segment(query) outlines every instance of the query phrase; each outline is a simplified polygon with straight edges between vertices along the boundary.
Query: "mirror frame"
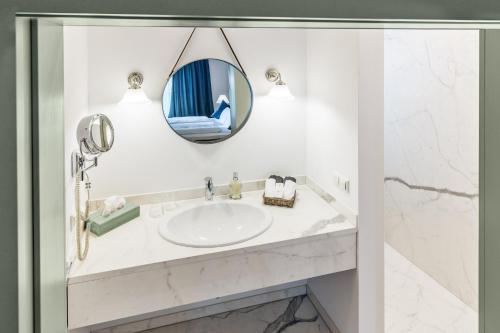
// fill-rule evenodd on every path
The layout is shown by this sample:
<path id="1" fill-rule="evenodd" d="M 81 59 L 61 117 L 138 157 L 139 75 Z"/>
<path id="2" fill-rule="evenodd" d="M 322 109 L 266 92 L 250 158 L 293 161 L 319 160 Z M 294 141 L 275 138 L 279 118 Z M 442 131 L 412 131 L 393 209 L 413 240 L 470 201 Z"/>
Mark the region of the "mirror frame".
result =
<path id="1" fill-rule="evenodd" d="M 243 72 L 241 68 L 232 63 L 228 61 L 217 58 L 198 58 L 182 65 L 169 75 L 164 85 L 161 102 L 161 106 L 162 112 L 168 127 L 177 135 L 182 138 L 182 139 L 194 144 L 199 144 L 208 145 L 222 142 L 227 140 L 231 138 L 238 133 L 241 129 L 245 127 L 252 113 L 254 105 L 254 94 L 252 86 L 248 76 Z M 232 66 L 238 70 L 243 76 L 246 80 L 248 84 L 250 91 L 250 101 L 249 110 L 247 115 L 239 127 L 235 131 L 231 131 L 231 134 L 222 138 L 216 140 L 203 142 L 203 141 L 198 142 L 189 140 L 174 130 L 168 121 L 168 118 L 163 107 L 163 97 L 166 88 L 170 80 L 179 70 L 188 65 L 195 62 L 201 60 L 215 60 L 220 61 Z"/>
<path id="2" fill-rule="evenodd" d="M 81 119 L 77 128 L 77 140 L 79 143 L 81 151 L 83 147 L 84 147 L 86 151 L 82 151 L 84 153 L 96 155 L 109 151 L 112 147 L 114 143 L 114 128 L 110 119 L 106 115 L 102 114 L 94 114 Z M 95 142 L 92 134 L 93 126 L 96 121 L 101 121 L 102 118 L 108 125 L 111 130 L 112 135 L 108 149 L 101 149 L 99 145 Z"/>

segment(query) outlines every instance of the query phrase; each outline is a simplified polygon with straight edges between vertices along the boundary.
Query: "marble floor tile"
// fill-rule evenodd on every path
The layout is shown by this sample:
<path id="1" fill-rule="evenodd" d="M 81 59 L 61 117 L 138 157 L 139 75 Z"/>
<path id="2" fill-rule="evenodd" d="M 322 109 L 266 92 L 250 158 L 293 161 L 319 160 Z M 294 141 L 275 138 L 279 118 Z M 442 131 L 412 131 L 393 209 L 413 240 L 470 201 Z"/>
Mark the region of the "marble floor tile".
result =
<path id="1" fill-rule="evenodd" d="M 167 326 L 145 331 L 143 333 L 252 333 L 330 333 L 328 328 L 306 296 L 299 296 L 278 301 L 241 309 Z"/>
<path id="2" fill-rule="evenodd" d="M 429 276 L 407 260 L 390 246 L 385 243 L 385 323 L 386 329 L 384 333 L 478 333 L 478 317 L 477 313 Z"/>

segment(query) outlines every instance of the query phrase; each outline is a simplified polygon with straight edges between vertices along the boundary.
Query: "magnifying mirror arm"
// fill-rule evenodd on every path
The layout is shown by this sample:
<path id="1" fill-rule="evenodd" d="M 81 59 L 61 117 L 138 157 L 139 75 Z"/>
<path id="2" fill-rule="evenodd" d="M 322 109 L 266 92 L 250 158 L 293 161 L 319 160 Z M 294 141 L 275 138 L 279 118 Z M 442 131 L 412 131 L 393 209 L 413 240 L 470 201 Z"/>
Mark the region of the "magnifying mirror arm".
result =
<path id="1" fill-rule="evenodd" d="M 82 145 L 84 144 L 83 139 L 80 143 L 80 152 L 74 151 L 72 154 L 72 176 L 75 177 L 80 171 L 84 171 L 81 174 L 82 180 L 83 182 L 83 176 L 84 172 L 94 167 L 98 167 L 98 158 L 101 154 L 95 155 L 89 155 L 84 153 L 82 149 Z"/>

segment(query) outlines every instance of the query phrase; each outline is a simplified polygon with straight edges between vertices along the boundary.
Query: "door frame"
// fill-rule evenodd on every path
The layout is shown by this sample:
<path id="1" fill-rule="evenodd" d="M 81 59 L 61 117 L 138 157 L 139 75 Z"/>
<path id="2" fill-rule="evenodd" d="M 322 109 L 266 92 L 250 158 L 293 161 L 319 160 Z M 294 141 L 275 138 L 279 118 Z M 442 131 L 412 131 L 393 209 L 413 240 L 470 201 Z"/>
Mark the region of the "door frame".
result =
<path id="1" fill-rule="evenodd" d="M 496 257 L 485 257 L 486 252 L 500 251 L 494 236 L 500 237 L 500 228 L 495 227 L 495 216 L 500 216 L 500 209 L 495 208 L 496 198 L 500 198 L 500 176 L 494 173 L 495 168 L 500 167 L 500 157 L 495 160 L 493 146 L 485 143 L 500 141 L 500 132 L 493 127 L 497 120 L 500 125 L 500 117 L 495 117 L 495 87 L 500 87 L 500 74 L 486 67 L 488 60 L 500 56 L 500 35 L 494 30 L 500 27 L 496 22 L 438 21 L 350 20 L 281 19 L 201 17 L 151 17 L 137 16 L 103 17 L 80 15 L 70 15 L 18 13 L 18 26 L 30 20 L 39 18 L 54 24 L 67 25 L 116 25 L 139 26 L 195 26 L 208 27 L 303 28 L 356 29 L 481 29 L 480 50 L 480 190 L 479 200 L 480 204 L 479 224 L 480 236 L 480 272 L 480 297 L 479 308 L 481 333 L 493 333 L 500 324 L 496 317 L 500 307 L 500 295 L 490 291 L 485 292 L 487 286 L 489 291 L 495 288 L 493 281 L 500 279 L 500 267 L 496 267 Z M 31 198 L 18 196 L 17 204 L 19 218 L 23 218 L 18 209 L 34 206 L 38 187 L 36 178 L 30 179 L 24 174 L 23 184 L 31 184 L 32 191 Z M 17 316 L 25 315 L 24 320 L 28 320 L 30 303 L 26 295 L 18 295 L 17 303 L 25 309 L 18 308 Z M 25 261 L 30 259 L 29 242 L 18 237 L 18 259 L 22 255 Z M 18 104 L 18 139 L 21 134 L 27 135 L 23 130 L 32 119 L 25 119 L 21 116 L 26 110 L 20 109 Z M 24 146 L 18 141 L 17 147 L 17 156 L 31 156 L 30 164 L 33 159 L 32 147 Z M 31 229 L 26 223 L 32 223 L 29 216 L 18 220 L 19 225 Z M 55 161 L 41 156 L 40 163 L 48 166 Z M 33 283 L 34 287 L 41 282 L 35 271 Z M 40 171 L 34 164 L 31 174 L 36 175 Z M 35 311 L 33 317 L 37 318 L 37 306 L 33 302 Z M 499 48 L 490 48 L 485 45 L 497 45 L 498 42 Z M 18 84 L 18 91 L 23 91 L 22 84 Z M 56 196 L 64 199 L 63 191 Z M 484 121 L 488 113 L 489 125 Z M 31 255 L 32 264 L 36 264 L 33 255 Z M 40 143 L 33 137 L 35 145 Z M 21 163 L 29 161 L 25 159 L 17 162 Z M 25 328 L 25 333 L 30 332 L 29 328 Z M 35 324 L 35 332 L 49 333 L 36 330 Z M 26 83 L 24 89 L 30 89 Z M 35 288 L 35 293 L 42 292 Z M 484 236 L 488 232 L 488 237 Z"/>

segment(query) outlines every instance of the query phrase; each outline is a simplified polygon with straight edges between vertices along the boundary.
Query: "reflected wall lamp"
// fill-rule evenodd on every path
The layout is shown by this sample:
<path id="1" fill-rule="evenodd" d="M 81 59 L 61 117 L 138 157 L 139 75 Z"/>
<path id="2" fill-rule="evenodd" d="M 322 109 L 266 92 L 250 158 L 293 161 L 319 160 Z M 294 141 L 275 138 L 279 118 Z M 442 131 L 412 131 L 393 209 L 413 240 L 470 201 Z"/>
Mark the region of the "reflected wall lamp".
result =
<path id="1" fill-rule="evenodd" d="M 223 95 L 219 95 L 218 100 L 217 98 L 216 104 L 221 104 L 223 102 L 227 103 L 228 104 L 229 104 L 229 100 L 227 96 L 222 94 Z"/>

